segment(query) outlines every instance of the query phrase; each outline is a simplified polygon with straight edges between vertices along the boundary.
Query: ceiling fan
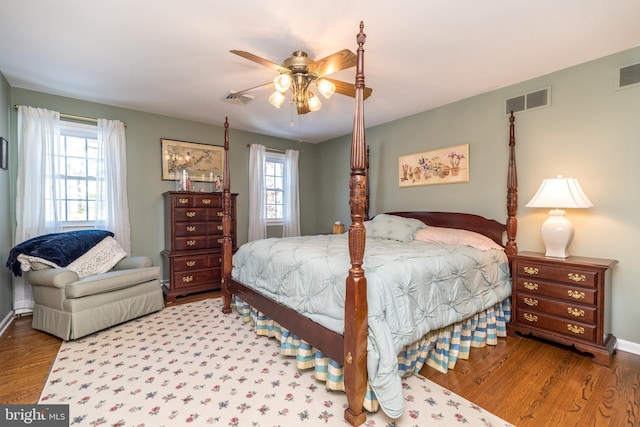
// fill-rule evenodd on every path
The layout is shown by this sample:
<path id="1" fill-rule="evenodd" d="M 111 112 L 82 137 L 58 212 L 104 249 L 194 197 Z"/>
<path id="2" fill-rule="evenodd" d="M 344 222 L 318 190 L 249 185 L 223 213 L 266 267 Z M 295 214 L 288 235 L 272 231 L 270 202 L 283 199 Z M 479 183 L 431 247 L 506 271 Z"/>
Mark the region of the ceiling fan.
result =
<path id="1" fill-rule="evenodd" d="M 230 52 L 249 60 L 273 69 L 279 73 L 273 81 L 244 90 L 231 93 L 235 96 L 260 88 L 274 86 L 276 90 L 269 98 L 269 102 L 277 108 L 282 106 L 286 98 L 285 94 L 290 89 L 292 93 L 292 103 L 296 104 L 298 114 L 305 114 L 309 112 L 318 111 L 321 107 L 320 99 L 311 91 L 312 82 L 318 91 L 327 99 L 334 93 L 355 97 L 355 84 L 325 77 L 330 74 L 356 66 L 357 56 L 348 49 L 344 49 L 319 60 L 312 60 L 305 51 L 294 51 L 291 56 L 283 61 L 280 65 L 245 51 L 237 50 L 231 50 Z M 363 98 L 366 99 L 371 95 L 372 89 L 364 87 Z"/>

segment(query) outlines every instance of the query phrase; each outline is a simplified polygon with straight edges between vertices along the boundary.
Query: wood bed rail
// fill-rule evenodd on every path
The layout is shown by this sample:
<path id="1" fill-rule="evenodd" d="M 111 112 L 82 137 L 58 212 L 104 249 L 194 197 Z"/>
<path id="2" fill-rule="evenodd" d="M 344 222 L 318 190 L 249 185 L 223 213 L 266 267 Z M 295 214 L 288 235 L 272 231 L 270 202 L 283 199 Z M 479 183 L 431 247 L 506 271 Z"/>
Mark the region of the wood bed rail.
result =
<path id="1" fill-rule="evenodd" d="M 355 82 L 355 110 L 351 152 L 350 197 L 351 224 L 348 232 L 349 250 L 352 266 L 346 281 L 346 288 L 344 328 L 344 383 L 349 407 L 345 411 L 345 418 L 352 426 L 358 426 L 366 420 L 366 415 L 363 410 L 363 405 L 367 382 L 367 345 L 368 323 L 367 284 L 362 266 L 365 248 L 366 231 L 364 224 L 367 190 L 366 173 L 367 161 L 363 106 L 364 74 L 364 44 L 366 39 L 363 22 L 360 22 L 360 30 L 356 37 L 358 46 L 357 53 L 357 66 Z"/>

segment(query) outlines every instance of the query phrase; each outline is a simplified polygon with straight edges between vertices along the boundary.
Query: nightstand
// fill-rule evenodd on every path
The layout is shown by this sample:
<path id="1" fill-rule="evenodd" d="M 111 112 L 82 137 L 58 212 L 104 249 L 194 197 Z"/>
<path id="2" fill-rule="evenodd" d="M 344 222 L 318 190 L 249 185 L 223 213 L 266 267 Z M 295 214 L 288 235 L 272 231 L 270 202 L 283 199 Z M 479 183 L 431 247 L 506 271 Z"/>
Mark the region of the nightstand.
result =
<path id="1" fill-rule="evenodd" d="M 581 351 L 593 354 L 593 361 L 609 367 L 617 339 L 611 333 L 611 313 L 610 309 L 611 279 L 611 269 L 618 261 L 613 260 L 571 256 L 565 259 L 550 258 L 541 253 L 521 252 L 510 257 L 513 284 L 512 309 L 512 320 L 507 325 L 508 334 L 512 336 L 517 332 L 523 334 L 530 334 L 566 345 L 571 345 Z"/>

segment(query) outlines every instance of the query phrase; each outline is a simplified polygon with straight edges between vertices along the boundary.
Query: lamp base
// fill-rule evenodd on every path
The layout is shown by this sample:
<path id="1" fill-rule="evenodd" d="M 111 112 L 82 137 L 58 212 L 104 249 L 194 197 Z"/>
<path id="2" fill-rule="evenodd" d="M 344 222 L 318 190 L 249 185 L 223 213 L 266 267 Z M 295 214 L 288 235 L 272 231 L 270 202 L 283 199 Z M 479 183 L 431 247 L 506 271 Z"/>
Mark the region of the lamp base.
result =
<path id="1" fill-rule="evenodd" d="M 568 258 L 569 256 L 567 249 L 573 238 L 574 234 L 574 228 L 572 223 L 564 216 L 565 212 L 559 209 L 549 210 L 549 218 L 543 223 L 541 231 L 544 244 L 546 248 L 545 256 L 556 258 Z"/>

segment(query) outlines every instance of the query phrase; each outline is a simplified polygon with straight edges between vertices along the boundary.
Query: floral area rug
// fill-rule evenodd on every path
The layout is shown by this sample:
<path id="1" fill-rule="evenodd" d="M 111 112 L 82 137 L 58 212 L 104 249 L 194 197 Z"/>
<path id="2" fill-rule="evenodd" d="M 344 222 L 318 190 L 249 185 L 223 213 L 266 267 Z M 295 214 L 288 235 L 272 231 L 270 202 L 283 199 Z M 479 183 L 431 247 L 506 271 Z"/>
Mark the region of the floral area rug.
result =
<path id="1" fill-rule="evenodd" d="M 342 415 L 347 402 L 345 393 L 325 390 L 323 383 L 313 379 L 312 371 L 298 371 L 293 359 L 279 355 L 279 343 L 274 339 L 256 336 L 251 327 L 235 313 L 228 315 L 221 314 L 221 299 L 208 299 L 199 302 L 170 306 L 160 311 L 75 341 L 63 343 L 42 393 L 39 404 L 70 404 L 70 426 L 125 426 L 150 427 L 201 426 L 347 426 Z M 367 415 L 365 426 L 511 426 L 503 420 L 421 376 L 415 375 L 404 380 L 405 414 L 399 419 L 389 419 L 382 411 Z"/>

